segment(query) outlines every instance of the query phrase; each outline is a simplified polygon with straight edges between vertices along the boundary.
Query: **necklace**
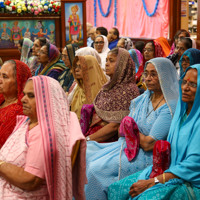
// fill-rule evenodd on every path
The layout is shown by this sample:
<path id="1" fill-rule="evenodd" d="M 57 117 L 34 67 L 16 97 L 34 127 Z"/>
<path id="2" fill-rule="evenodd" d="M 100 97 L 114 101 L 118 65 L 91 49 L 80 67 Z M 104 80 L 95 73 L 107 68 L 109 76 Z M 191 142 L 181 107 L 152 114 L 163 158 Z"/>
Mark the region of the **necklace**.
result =
<path id="1" fill-rule="evenodd" d="M 164 95 L 163 98 L 159 101 L 155 107 L 153 107 L 153 108 L 149 113 L 148 112 L 146 117 L 147 119 L 149 115 L 155 110 L 156 110 L 156 109 L 162 101 L 164 99 Z M 151 95 L 149 102 L 151 101 L 152 97 Z M 152 106 L 153 106 L 153 105 L 152 104 Z"/>

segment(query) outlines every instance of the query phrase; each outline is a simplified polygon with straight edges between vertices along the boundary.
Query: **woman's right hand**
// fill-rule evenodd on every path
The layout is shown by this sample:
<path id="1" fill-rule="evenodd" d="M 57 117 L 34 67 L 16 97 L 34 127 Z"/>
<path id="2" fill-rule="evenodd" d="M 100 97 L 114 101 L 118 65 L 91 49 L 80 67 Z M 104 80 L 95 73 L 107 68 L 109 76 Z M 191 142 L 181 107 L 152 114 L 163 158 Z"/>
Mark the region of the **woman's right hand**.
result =
<path id="1" fill-rule="evenodd" d="M 130 188 L 130 189 L 129 193 L 132 198 L 135 197 L 143 192 L 149 188 L 155 185 L 154 179 L 150 179 L 146 180 L 140 180 L 132 185 Z"/>

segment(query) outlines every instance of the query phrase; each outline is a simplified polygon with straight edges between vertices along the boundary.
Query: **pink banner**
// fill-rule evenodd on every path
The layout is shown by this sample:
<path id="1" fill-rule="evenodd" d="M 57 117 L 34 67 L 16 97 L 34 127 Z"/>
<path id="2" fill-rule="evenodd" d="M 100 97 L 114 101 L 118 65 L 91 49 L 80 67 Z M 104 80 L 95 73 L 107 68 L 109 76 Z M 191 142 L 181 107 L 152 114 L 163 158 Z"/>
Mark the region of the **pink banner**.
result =
<path id="1" fill-rule="evenodd" d="M 136 38 L 150 38 L 154 39 L 162 36 L 167 38 L 169 29 L 169 0 L 160 0 L 158 6 L 156 13 L 153 17 L 148 17 L 144 9 L 143 5 L 142 0 L 117 0 L 117 26 L 116 26 L 119 30 L 121 36 Z M 96 2 L 97 8 L 97 26 L 105 26 L 108 30 L 114 27 L 114 0 L 113 0 L 111 6 L 110 13 L 107 18 L 102 16 L 99 10 L 98 2 Z M 88 22 L 94 25 L 94 0 L 86 0 L 87 10 L 87 22 Z M 156 0 L 145 0 L 146 6 L 149 13 L 152 13 L 155 7 Z M 109 0 L 101 0 L 101 4 L 103 12 L 106 13 L 109 4 Z"/>

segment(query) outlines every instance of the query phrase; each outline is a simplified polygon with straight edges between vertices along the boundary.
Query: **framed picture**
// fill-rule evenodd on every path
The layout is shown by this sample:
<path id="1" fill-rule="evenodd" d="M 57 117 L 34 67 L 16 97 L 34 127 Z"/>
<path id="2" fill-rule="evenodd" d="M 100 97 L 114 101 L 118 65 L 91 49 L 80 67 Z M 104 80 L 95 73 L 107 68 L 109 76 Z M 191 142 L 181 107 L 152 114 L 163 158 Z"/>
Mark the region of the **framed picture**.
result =
<path id="1" fill-rule="evenodd" d="M 15 48 L 17 48 L 17 44 L 18 44 L 20 39 L 27 38 L 28 38 L 33 41 L 38 38 L 41 37 L 46 37 L 53 44 L 55 44 L 56 37 L 55 36 L 55 20 L 39 20 L 41 19 L 35 20 L 27 20 L 18 19 L 14 20 L 1 20 L 0 23 L 0 49 Z"/>
<path id="2" fill-rule="evenodd" d="M 63 47 L 68 44 L 76 44 L 80 47 L 86 46 L 86 9 L 85 0 L 80 1 L 82 0 L 72 1 L 62 0 L 61 7 L 61 11 L 62 31 L 62 43 Z"/>

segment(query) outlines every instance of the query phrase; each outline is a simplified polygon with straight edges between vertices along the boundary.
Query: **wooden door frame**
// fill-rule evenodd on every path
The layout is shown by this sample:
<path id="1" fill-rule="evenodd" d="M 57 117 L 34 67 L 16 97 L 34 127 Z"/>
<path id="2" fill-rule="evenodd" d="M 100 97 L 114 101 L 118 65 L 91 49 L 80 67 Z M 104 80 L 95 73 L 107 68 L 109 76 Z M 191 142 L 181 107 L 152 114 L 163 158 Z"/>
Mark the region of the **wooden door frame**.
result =
<path id="1" fill-rule="evenodd" d="M 170 0 L 169 3 L 169 41 L 172 43 L 174 39 L 174 37 L 177 31 L 180 29 L 181 25 L 181 0 Z"/>

